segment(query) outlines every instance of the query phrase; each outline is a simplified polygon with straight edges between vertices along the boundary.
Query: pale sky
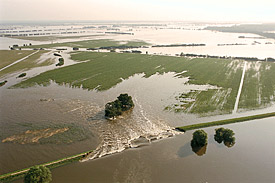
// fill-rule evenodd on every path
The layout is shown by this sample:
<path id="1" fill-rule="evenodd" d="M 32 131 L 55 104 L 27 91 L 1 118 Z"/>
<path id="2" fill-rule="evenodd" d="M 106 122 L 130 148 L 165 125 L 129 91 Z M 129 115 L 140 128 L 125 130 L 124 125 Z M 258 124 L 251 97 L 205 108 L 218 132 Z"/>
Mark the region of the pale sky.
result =
<path id="1" fill-rule="evenodd" d="M 275 0 L 0 0 L 0 17 L 1 21 L 23 21 L 56 20 L 112 20 L 121 21 L 125 20 L 142 21 L 194 21 L 230 21 L 253 22 L 275 22 Z"/>

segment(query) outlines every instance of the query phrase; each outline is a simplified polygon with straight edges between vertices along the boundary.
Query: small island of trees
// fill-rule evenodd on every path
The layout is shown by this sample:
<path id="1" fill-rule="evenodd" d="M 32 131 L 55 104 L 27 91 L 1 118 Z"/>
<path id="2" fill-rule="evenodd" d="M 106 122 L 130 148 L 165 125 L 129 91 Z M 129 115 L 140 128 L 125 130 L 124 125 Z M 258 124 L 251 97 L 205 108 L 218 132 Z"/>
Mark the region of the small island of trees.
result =
<path id="1" fill-rule="evenodd" d="M 216 142 L 220 143 L 224 142 L 224 144 L 228 147 L 232 147 L 235 143 L 235 138 L 234 136 L 235 134 L 231 129 L 219 128 L 214 130 L 217 132 L 215 133 L 214 138 Z"/>
<path id="2" fill-rule="evenodd" d="M 207 134 L 204 130 L 198 130 L 193 133 L 193 138 L 191 142 L 192 151 L 196 153 L 199 156 L 201 156 L 205 154 L 206 152 L 206 148 L 208 141 L 207 143 L 208 139 Z"/>
<path id="3" fill-rule="evenodd" d="M 123 113 L 121 112 L 127 111 L 133 108 L 134 106 L 134 104 L 132 100 L 132 97 L 127 94 L 120 94 L 120 95 L 115 101 L 107 103 L 105 106 L 105 117 L 109 118 L 113 118 L 113 119 L 117 116 L 121 115 Z"/>

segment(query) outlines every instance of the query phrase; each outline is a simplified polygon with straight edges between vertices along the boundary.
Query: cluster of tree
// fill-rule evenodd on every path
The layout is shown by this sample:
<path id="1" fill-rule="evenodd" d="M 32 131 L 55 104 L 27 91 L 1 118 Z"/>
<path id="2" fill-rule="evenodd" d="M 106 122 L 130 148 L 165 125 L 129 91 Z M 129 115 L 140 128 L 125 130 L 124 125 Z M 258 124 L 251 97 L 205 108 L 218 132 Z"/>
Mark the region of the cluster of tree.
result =
<path id="1" fill-rule="evenodd" d="M 58 61 L 60 62 L 56 64 L 56 66 L 60 66 L 64 65 L 64 59 L 63 58 L 59 58 Z"/>
<path id="2" fill-rule="evenodd" d="M 199 156 L 201 156 L 206 153 L 206 148 L 208 139 L 207 134 L 204 130 L 198 130 L 193 133 L 193 138 L 191 142 L 192 151 L 198 155 Z"/>
<path id="3" fill-rule="evenodd" d="M 192 138 L 191 143 L 192 151 L 194 152 L 199 156 L 201 156 L 206 153 L 206 148 L 208 141 L 207 133 L 203 130 L 196 130 L 193 134 L 193 140 Z M 235 133 L 230 129 L 220 128 L 216 129 L 215 130 L 216 134 L 215 132 L 214 138 L 216 142 L 221 143 L 223 142 L 225 146 L 230 147 L 232 147 L 235 143 L 235 136 L 234 138 Z"/>
<path id="4" fill-rule="evenodd" d="M 109 118 L 113 118 L 122 114 L 123 111 L 125 111 L 129 110 L 134 107 L 134 104 L 132 100 L 132 97 L 127 94 L 120 94 L 120 95 L 115 101 L 107 103 L 105 106 L 105 116 Z"/>
<path id="5" fill-rule="evenodd" d="M 192 46 L 190 47 L 197 46 L 206 46 L 206 44 L 197 44 L 191 43 L 193 44 L 177 44 L 163 45 L 154 45 L 151 47 L 189 47 Z"/>
<path id="6" fill-rule="evenodd" d="M 203 130 L 198 130 L 193 133 L 193 138 L 191 142 L 191 146 L 194 147 L 202 147 L 206 145 L 207 145 L 207 139 L 208 141 L 207 133 Z"/>
<path id="7" fill-rule="evenodd" d="M 26 76 L 26 73 L 23 73 L 19 75 L 18 78 L 21 78 Z"/>
<path id="8" fill-rule="evenodd" d="M 8 81 L 6 80 L 2 82 L 0 82 L 0 87 L 5 85 Z"/>
<path id="9" fill-rule="evenodd" d="M 48 183 L 52 181 L 52 177 L 51 172 L 47 167 L 40 165 L 42 166 L 37 166 L 31 167 L 27 173 L 26 174 L 24 178 L 24 183 Z"/>
<path id="10" fill-rule="evenodd" d="M 55 56 L 61 57 L 61 55 L 57 53 L 54 53 L 54 57 Z"/>
<path id="11" fill-rule="evenodd" d="M 230 129 L 220 128 L 216 129 L 215 130 L 216 134 L 215 132 L 214 138 L 216 142 L 220 143 L 224 142 L 224 144 L 228 147 L 232 147 L 235 143 L 235 136 L 234 138 L 235 133 Z"/>
<path id="12" fill-rule="evenodd" d="M 264 59 L 260 59 L 256 57 L 236 57 L 220 56 L 205 55 L 199 54 L 193 54 L 185 53 L 187 54 L 181 53 L 180 56 L 190 57 L 203 58 L 210 58 L 225 59 L 233 59 L 233 60 L 235 59 L 249 61 L 264 61 L 275 62 L 275 59 L 270 57 Z"/>
<path id="13" fill-rule="evenodd" d="M 130 49 L 137 48 L 141 48 L 141 46 L 137 46 L 125 45 L 120 45 L 118 46 L 111 46 L 99 47 L 99 49 L 105 49 L 109 50 L 116 49 Z"/>

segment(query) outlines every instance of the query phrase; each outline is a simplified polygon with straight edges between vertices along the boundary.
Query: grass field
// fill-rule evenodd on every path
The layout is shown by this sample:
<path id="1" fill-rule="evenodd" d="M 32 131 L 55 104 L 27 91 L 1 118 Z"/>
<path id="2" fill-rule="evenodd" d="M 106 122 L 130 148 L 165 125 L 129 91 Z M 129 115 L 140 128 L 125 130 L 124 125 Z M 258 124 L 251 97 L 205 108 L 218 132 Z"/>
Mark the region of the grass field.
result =
<path id="1" fill-rule="evenodd" d="M 32 50 L 0 50 L 0 68 L 2 68 L 22 58 L 23 58 L 32 53 L 36 51 Z"/>
<path id="2" fill-rule="evenodd" d="M 40 51 L 22 61 L 7 68 L 1 71 L 0 72 L 0 77 L 2 77 L 8 74 L 9 74 L 21 71 L 25 71 L 35 67 L 45 66 L 50 65 L 54 63 L 54 60 L 50 59 L 46 59 L 44 60 L 38 61 L 40 57 L 44 54 L 46 54 L 50 51 L 41 50 L 43 51 Z M 2 62 L 2 58 L 3 60 L 9 58 L 10 58 L 8 62 L 5 62 L 10 64 L 17 60 L 18 56 L 16 53 L 18 52 L 20 53 L 21 51 L 10 50 L 7 50 L 5 54 L 5 57 L 1 58 L 1 64 Z M 34 51 L 28 51 L 27 50 L 28 54 L 25 53 L 27 51 L 22 51 L 26 56 L 33 52 Z M 20 55 L 22 55 L 21 53 Z M 21 58 L 23 58 L 22 56 Z"/>
<path id="3" fill-rule="evenodd" d="M 189 125 L 181 127 L 177 127 L 176 129 L 184 132 L 186 131 L 198 129 L 203 128 L 217 126 L 229 124 L 250 121 L 257 119 L 268 118 L 266 117 L 271 117 L 275 116 L 275 112 L 271 113 L 268 113 L 256 115 L 243 117 L 238 118 L 234 118 L 230 119 L 222 120 L 211 122 L 202 123 L 191 125 Z"/>
<path id="4" fill-rule="evenodd" d="M 243 88 L 243 91 L 240 98 L 239 108 L 244 109 L 254 109 L 267 106 L 272 102 L 274 102 L 275 92 L 275 63 L 269 62 L 250 62 L 246 71 Z"/>
<path id="5" fill-rule="evenodd" d="M 65 67 L 46 72 L 15 85 L 15 87 L 28 87 L 36 85 L 47 85 L 52 80 L 59 84 L 68 84 L 74 87 L 80 87 L 91 90 L 96 88 L 98 90 L 107 90 L 122 81 L 121 78 L 126 79 L 138 73 L 144 73 L 146 78 L 154 74 L 159 73 L 173 72 L 178 73 L 175 77 L 189 77 L 189 84 L 203 85 L 208 84 L 218 87 L 215 89 L 210 89 L 205 91 L 197 90 L 190 91 L 189 93 L 182 93 L 176 96 L 177 102 L 166 107 L 165 109 L 177 112 L 183 112 L 194 113 L 202 115 L 229 113 L 233 110 L 241 78 L 244 61 L 224 59 L 189 59 L 181 57 L 176 57 L 123 53 L 107 53 L 85 52 L 75 52 L 71 56 L 73 60 L 80 61 L 89 61 L 87 62 Z M 254 77 L 250 77 L 249 72 L 243 85 L 249 89 L 244 88 L 242 95 L 249 97 L 249 101 L 241 98 L 240 106 L 249 109 L 252 105 L 250 100 L 257 100 L 259 90 L 262 98 L 269 97 L 264 104 L 269 104 L 275 99 L 271 97 L 274 95 L 275 84 L 273 79 L 275 72 L 274 63 L 264 63 L 267 70 L 264 74 L 260 74 L 262 78 L 261 82 L 262 90 L 255 89 L 248 86 L 254 86 Z"/>
<path id="6" fill-rule="evenodd" d="M 148 43 L 141 41 L 132 41 L 124 42 L 124 40 L 122 44 L 122 42 L 108 39 L 99 39 L 97 40 L 88 40 L 73 42 L 57 43 L 49 44 L 35 45 L 23 47 L 21 48 L 45 48 L 64 47 L 70 47 L 89 48 L 94 48 L 101 47 L 116 46 L 122 45 L 129 46 L 139 46 L 148 45 Z"/>

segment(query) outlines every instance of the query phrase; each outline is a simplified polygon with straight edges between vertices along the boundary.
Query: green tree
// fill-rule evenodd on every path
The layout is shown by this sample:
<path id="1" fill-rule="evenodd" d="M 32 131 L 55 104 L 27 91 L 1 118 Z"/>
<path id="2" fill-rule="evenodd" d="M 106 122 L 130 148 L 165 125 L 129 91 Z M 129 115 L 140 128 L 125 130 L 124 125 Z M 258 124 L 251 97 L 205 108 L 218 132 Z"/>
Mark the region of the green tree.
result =
<path id="1" fill-rule="evenodd" d="M 51 172 L 47 167 L 43 166 L 33 166 L 35 167 L 31 167 L 29 171 L 27 173 L 24 178 L 24 183 L 48 183 L 52 181 L 52 177 Z"/>
<path id="2" fill-rule="evenodd" d="M 215 133 L 214 137 L 215 141 L 217 141 L 219 143 L 223 142 L 224 138 L 223 137 L 225 129 L 223 128 L 217 128 L 219 129 L 215 129 Z"/>
<path id="3" fill-rule="evenodd" d="M 217 141 L 219 143 L 224 142 L 224 144 L 228 147 L 232 147 L 235 143 L 235 136 L 234 138 L 235 133 L 230 129 L 219 128 L 214 130 L 216 131 L 216 132 L 214 136 L 215 141 Z"/>
<path id="4" fill-rule="evenodd" d="M 120 94 L 120 95 L 115 101 L 107 103 L 105 106 L 105 116 L 109 118 L 115 118 L 113 117 L 121 115 L 123 111 L 126 111 L 134 107 L 134 104 L 132 100 L 132 97 L 127 94 Z"/>
<path id="5" fill-rule="evenodd" d="M 121 103 L 119 100 L 115 100 L 115 101 L 107 103 L 105 106 L 105 116 L 111 118 L 115 118 L 113 117 L 118 116 L 122 114 Z"/>
<path id="6" fill-rule="evenodd" d="M 134 108 L 134 102 L 133 104 L 132 97 L 130 96 L 127 95 L 129 94 L 121 94 L 119 95 L 121 96 L 117 97 L 119 101 L 120 101 L 122 106 L 121 105 L 122 111 L 125 111 L 131 109 L 133 106 Z"/>
<path id="7" fill-rule="evenodd" d="M 197 147 L 202 147 L 206 145 L 207 144 L 208 136 L 207 138 L 207 133 L 203 130 L 198 130 L 193 133 L 193 138 L 191 142 L 191 144 L 192 148 Z"/>

